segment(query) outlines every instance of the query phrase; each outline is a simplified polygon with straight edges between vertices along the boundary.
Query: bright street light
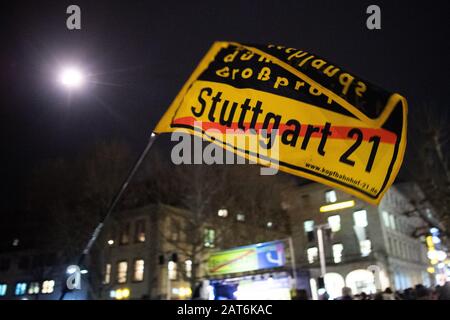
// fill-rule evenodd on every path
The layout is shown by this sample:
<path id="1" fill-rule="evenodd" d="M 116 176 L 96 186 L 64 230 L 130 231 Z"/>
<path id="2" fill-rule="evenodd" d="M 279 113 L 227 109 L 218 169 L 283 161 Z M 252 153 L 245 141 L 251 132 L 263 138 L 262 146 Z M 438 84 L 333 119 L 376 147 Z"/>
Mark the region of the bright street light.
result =
<path id="1" fill-rule="evenodd" d="M 70 89 L 75 89 L 80 87 L 84 84 L 85 80 L 85 77 L 80 69 L 75 67 L 67 67 L 63 69 L 62 69 L 60 74 L 59 76 L 59 80 L 61 84 Z"/>

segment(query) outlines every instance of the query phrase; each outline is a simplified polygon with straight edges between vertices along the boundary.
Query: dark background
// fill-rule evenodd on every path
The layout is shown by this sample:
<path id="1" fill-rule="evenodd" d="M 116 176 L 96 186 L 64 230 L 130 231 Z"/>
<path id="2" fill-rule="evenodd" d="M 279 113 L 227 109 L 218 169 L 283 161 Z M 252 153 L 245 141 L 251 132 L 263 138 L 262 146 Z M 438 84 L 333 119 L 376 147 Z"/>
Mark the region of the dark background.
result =
<path id="1" fill-rule="evenodd" d="M 0 64 L 1 114 L 1 213 L 12 212 L 23 204 L 27 178 L 35 166 L 46 159 L 57 157 L 72 157 L 82 152 L 96 141 L 121 138 L 133 146 L 137 152 L 143 147 L 154 126 L 213 41 L 230 40 L 251 43 L 272 43 L 301 48 L 335 62 L 343 68 L 388 90 L 399 92 L 407 98 L 411 108 L 419 108 L 424 103 L 433 103 L 443 110 L 447 108 L 449 64 L 449 7 L 447 1 L 245 1 L 53 1 L 8 1 L 1 11 L 2 33 Z M 54 82 L 60 66 L 69 62 L 78 63 L 91 74 L 95 82 L 71 97 Z M 74 3 L 81 7 L 82 30 L 69 31 L 66 27 L 66 7 Z M 366 29 L 366 7 L 374 3 L 381 7 L 382 29 L 373 31 Z M 407 153 L 404 168 L 414 155 Z"/>

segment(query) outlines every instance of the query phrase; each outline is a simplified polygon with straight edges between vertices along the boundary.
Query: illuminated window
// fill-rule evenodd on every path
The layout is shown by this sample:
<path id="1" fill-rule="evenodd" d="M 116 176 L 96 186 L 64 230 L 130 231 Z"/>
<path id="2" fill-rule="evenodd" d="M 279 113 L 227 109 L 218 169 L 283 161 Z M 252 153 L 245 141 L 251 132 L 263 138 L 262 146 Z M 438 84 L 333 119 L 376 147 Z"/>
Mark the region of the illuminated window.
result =
<path id="1" fill-rule="evenodd" d="M 145 242 L 145 236 L 146 238 L 145 231 L 145 220 L 143 219 L 141 220 L 136 221 L 135 230 L 135 242 Z"/>
<path id="2" fill-rule="evenodd" d="M 330 190 L 325 192 L 325 199 L 326 203 L 333 203 L 337 201 L 337 198 L 335 190 Z"/>
<path id="3" fill-rule="evenodd" d="M 330 227 L 332 232 L 336 232 L 340 230 L 341 228 L 341 220 L 339 215 L 336 215 L 328 217 L 328 223 Z"/>
<path id="4" fill-rule="evenodd" d="M 368 256 L 371 252 L 372 248 L 371 247 L 371 241 L 369 240 L 364 240 L 360 241 L 360 251 L 362 256 Z"/>
<path id="5" fill-rule="evenodd" d="M 341 244 L 334 244 L 332 247 L 332 248 L 334 263 L 340 263 L 342 261 L 342 257 L 343 245 Z"/>
<path id="6" fill-rule="evenodd" d="M 355 226 L 360 227 L 368 227 L 367 214 L 366 210 L 361 210 L 353 213 L 353 215 Z"/>
<path id="7" fill-rule="evenodd" d="M 218 212 L 218 216 L 224 218 L 226 218 L 228 215 L 228 210 L 226 209 L 219 209 Z"/>
<path id="8" fill-rule="evenodd" d="M 383 221 L 385 226 L 389 228 L 390 226 L 389 213 L 386 211 L 382 211 L 382 215 Z"/>
<path id="9" fill-rule="evenodd" d="M 38 282 L 31 282 L 28 288 L 28 294 L 32 295 L 35 294 L 39 294 L 40 288 L 40 286 Z"/>
<path id="10" fill-rule="evenodd" d="M 126 223 L 123 225 L 122 226 L 120 234 L 120 244 L 123 245 L 128 244 L 129 242 L 130 224 L 131 223 Z"/>
<path id="11" fill-rule="evenodd" d="M 5 296 L 7 291 L 7 284 L 1 283 L 0 284 L 0 296 Z"/>
<path id="12" fill-rule="evenodd" d="M 185 268 L 186 276 L 187 278 L 191 278 L 192 276 L 192 261 L 190 260 L 186 260 L 185 263 Z"/>
<path id="13" fill-rule="evenodd" d="M 127 282 L 127 278 L 128 264 L 126 261 L 119 261 L 117 265 L 117 283 L 122 284 Z"/>
<path id="14" fill-rule="evenodd" d="M 245 215 L 241 213 L 238 213 L 236 217 L 237 221 L 241 221 L 241 222 L 245 221 Z"/>
<path id="15" fill-rule="evenodd" d="M 389 215 L 390 223 L 390 227 L 394 230 L 396 230 L 396 226 L 395 219 L 394 215 L 390 214 L 392 215 Z"/>
<path id="16" fill-rule="evenodd" d="M 109 263 L 105 265 L 105 270 L 103 282 L 105 284 L 109 284 L 111 281 L 111 267 L 112 269 L 111 263 L 110 265 Z"/>
<path id="17" fill-rule="evenodd" d="M 307 254 L 308 262 L 311 264 L 315 262 L 317 260 L 318 256 L 318 248 L 316 247 L 312 247 L 307 249 Z"/>
<path id="18" fill-rule="evenodd" d="M 215 246 L 215 230 L 211 228 L 205 228 L 204 231 L 204 247 L 208 247 L 211 248 Z"/>
<path id="19" fill-rule="evenodd" d="M 312 220 L 306 220 L 308 221 L 304 221 L 304 227 L 305 233 L 306 233 L 314 231 L 314 221 Z"/>
<path id="20" fill-rule="evenodd" d="M 15 295 L 17 296 L 24 295 L 26 293 L 27 285 L 26 283 L 20 282 L 16 284 L 15 291 Z"/>
<path id="21" fill-rule="evenodd" d="M 133 281 L 135 281 L 139 282 L 144 280 L 144 260 L 142 259 L 136 259 L 134 262 L 134 268 L 133 277 Z"/>
<path id="22" fill-rule="evenodd" d="M 304 229 L 305 233 L 307 236 L 308 241 L 310 242 L 314 241 L 314 221 L 312 220 L 306 220 L 308 221 L 304 221 Z"/>
<path id="23" fill-rule="evenodd" d="M 170 280 L 176 280 L 177 278 L 177 264 L 173 261 L 169 261 L 168 264 L 168 276 Z"/>
<path id="24" fill-rule="evenodd" d="M 42 293 L 45 294 L 49 294 L 53 293 L 55 284 L 55 281 L 53 280 L 47 280 L 43 282 L 42 287 Z"/>

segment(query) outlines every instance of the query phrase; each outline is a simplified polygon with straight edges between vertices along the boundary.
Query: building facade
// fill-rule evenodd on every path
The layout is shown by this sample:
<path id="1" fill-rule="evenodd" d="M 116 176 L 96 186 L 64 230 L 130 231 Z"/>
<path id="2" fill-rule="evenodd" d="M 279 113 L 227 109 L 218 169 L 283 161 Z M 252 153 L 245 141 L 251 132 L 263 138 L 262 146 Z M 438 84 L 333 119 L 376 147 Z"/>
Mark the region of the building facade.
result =
<path id="1" fill-rule="evenodd" d="M 88 257 L 79 271 L 81 282 L 80 287 L 66 292 L 64 300 L 105 299 L 189 299 L 196 284 L 209 279 L 216 281 L 234 281 L 238 278 L 268 280 L 277 279 L 270 269 L 264 274 L 256 272 L 238 273 L 221 277 L 211 277 L 208 273 L 208 258 L 210 254 L 222 250 L 247 245 L 288 238 L 287 219 L 252 216 L 243 212 L 231 212 L 224 208 L 220 208 L 203 219 L 193 219 L 191 212 L 171 206 L 160 204 L 151 204 L 115 213 L 105 225 Z M 67 278 L 71 276 L 70 267 L 77 257 L 68 258 L 63 254 L 44 252 L 40 249 L 27 249 L 15 244 L 5 247 L 0 254 L 0 299 L 15 299 L 58 300 L 67 285 Z"/>
<path id="2" fill-rule="evenodd" d="M 201 219 L 193 219 L 192 213 L 182 209 L 161 204 L 152 204 L 115 213 L 105 226 L 83 270 L 81 289 L 69 291 L 64 299 L 189 299 L 195 285 L 204 280 L 210 280 L 222 287 L 241 286 L 240 294 L 247 298 L 270 298 L 268 287 L 276 284 L 285 287 L 284 282 L 290 281 L 295 269 L 297 289 L 307 289 L 315 299 L 320 292 L 322 273 L 325 289 L 332 298 L 340 296 L 342 287 L 349 286 L 355 294 L 361 292 L 372 293 L 390 287 L 399 291 L 418 284 L 430 285 L 434 282 L 429 272 L 430 263 L 426 244 L 430 228 L 439 227 L 431 207 L 421 199 L 420 190 L 410 184 L 399 184 L 392 186 L 378 206 L 373 206 L 343 192 L 312 182 L 286 192 L 283 204 L 284 215 L 263 217 L 220 208 Z M 58 299 L 66 283 L 69 261 L 63 261 L 57 254 L 25 249 L 13 244 L 10 249 L 0 254 L 0 299 Z M 245 246 L 255 248 L 268 242 L 283 243 L 284 267 L 212 275 L 208 268 L 208 259 L 212 254 Z M 320 263 L 321 252 L 324 256 L 325 266 Z M 323 247 L 319 242 L 319 233 L 322 233 Z M 416 208 L 419 201 L 422 208 Z"/>
<path id="3" fill-rule="evenodd" d="M 100 241 L 104 246 L 102 251 L 101 264 L 102 283 L 99 295 L 100 299 L 186 299 L 191 297 L 194 284 L 209 278 L 207 261 L 210 254 L 219 250 L 261 242 L 287 238 L 289 234 L 285 224 L 278 221 L 262 221 L 259 226 L 249 222 L 250 217 L 241 212 L 229 212 L 224 208 L 219 209 L 204 221 L 192 223 L 190 212 L 175 207 L 159 204 L 154 204 L 117 213 L 106 226 Z"/>
<path id="4" fill-rule="evenodd" d="M 288 207 L 297 264 L 298 268 L 309 268 L 311 275 L 310 285 L 313 298 L 317 298 L 322 291 L 317 289 L 323 286 L 320 278 L 323 272 L 320 262 L 319 228 L 323 236 L 323 251 L 325 264 L 324 287 L 332 299 L 340 296 L 342 287 L 349 286 L 356 293 L 364 292 L 371 293 L 390 287 L 399 291 L 418 284 L 430 285 L 430 277 L 427 271 L 428 261 L 423 237 L 417 236 L 417 230 L 430 228 L 429 222 L 424 220 L 419 214 L 415 214 L 416 208 L 411 204 L 411 200 L 416 199 L 417 195 L 405 192 L 395 185 L 387 192 L 379 206 L 370 205 L 346 193 L 315 183 L 302 186 L 288 194 Z"/>

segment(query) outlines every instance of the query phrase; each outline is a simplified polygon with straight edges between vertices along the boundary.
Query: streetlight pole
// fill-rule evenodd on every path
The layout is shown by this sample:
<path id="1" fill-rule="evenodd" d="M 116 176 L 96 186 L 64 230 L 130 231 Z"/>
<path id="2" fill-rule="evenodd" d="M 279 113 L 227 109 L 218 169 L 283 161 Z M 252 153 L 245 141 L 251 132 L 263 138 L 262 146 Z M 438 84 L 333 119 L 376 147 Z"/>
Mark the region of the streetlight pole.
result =
<path id="1" fill-rule="evenodd" d="M 328 228 L 330 224 L 323 224 L 317 226 L 317 232 L 319 255 L 321 271 L 321 276 L 324 277 L 326 273 L 326 264 L 324 248 L 323 233 L 323 229 Z"/>
<path id="2" fill-rule="evenodd" d="M 297 290 L 297 274 L 295 256 L 293 242 L 293 241 L 292 237 L 289 237 L 288 240 L 290 252 L 291 260 L 291 264 L 292 272 L 294 283 L 295 290 Z"/>

